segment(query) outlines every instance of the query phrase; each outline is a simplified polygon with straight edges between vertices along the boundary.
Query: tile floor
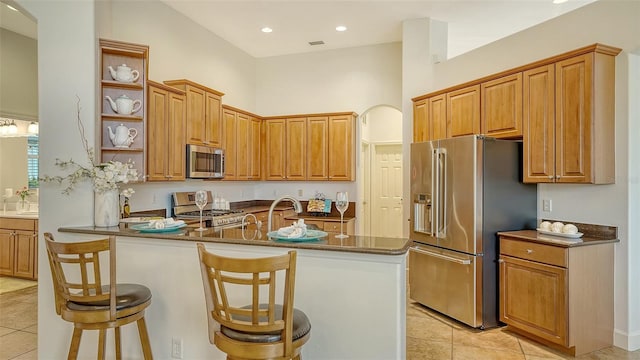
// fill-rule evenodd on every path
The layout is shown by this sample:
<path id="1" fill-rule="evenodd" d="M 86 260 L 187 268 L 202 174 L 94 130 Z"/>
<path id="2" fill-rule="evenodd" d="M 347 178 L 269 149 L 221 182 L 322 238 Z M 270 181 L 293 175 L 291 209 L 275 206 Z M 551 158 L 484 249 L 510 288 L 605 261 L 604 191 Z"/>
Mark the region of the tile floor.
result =
<path id="1" fill-rule="evenodd" d="M 438 360 L 454 359 L 459 360 L 495 359 L 506 360 L 516 359 L 525 360 L 571 359 L 571 357 L 564 355 L 500 328 L 482 331 L 469 328 L 409 300 L 407 307 L 407 360 L 433 359 Z M 37 286 L 21 290 L 0 294 L 0 360 L 22 360 L 37 359 Z M 640 351 L 629 352 L 613 347 L 582 356 L 578 359 L 622 360 L 627 359 L 640 360 Z"/>
<path id="2" fill-rule="evenodd" d="M 37 286 L 33 286 L 25 289 L 0 294 L 0 360 L 33 360 L 37 359 Z"/>

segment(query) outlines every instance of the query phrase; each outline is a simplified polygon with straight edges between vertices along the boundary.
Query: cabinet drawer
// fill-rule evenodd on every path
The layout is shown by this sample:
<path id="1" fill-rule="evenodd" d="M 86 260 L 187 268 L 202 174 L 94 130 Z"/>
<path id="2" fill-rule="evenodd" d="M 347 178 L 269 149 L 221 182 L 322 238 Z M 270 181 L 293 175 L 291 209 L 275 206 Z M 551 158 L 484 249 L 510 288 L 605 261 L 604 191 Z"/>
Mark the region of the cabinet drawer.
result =
<path id="1" fill-rule="evenodd" d="M 333 222 L 324 222 L 324 225 L 323 230 L 327 232 L 340 232 L 340 222 L 335 222 L 331 221 Z"/>
<path id="2" fill-rule="evenodd" d="M 34 231 L 37 229 L 36 224 L 37 220 L 31 219 L 27 219 L 5 218 L 0 218 L 0 228 L 7 229 L 17 230 Z"/>
<path id="3" fill-rule="evenodd" d="M 568 249 L 549 245 L 511 239 L 512 238 L 500 238 L 500 254 L 543 263 L 554 265 L 562 267 L 567 267 Z"/>

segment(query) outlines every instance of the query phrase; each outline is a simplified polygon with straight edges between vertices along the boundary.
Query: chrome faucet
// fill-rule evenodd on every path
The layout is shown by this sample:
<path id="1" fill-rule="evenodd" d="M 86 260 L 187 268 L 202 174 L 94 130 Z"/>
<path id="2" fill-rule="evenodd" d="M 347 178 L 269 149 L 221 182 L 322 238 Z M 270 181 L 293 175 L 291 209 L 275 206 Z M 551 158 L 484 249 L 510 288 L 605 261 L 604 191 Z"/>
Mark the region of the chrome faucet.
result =
<path id="1" fill-rule="evenodd" d="M 281 197 L 274 200 L 270 207 L 268 214 L 268 223 L 267 232 L 270 232 L 272 229 L 272 218 L 273 212 L 275 208 L 278 203 L 284 200 L 287 200 L 292 202 L 294 207 L 294 211 L 297 213 L 301 213 L 302 211 L 302 205 L 299 200 L 298 200 L 292 196 L 288 195 L 285 195 Z"/>

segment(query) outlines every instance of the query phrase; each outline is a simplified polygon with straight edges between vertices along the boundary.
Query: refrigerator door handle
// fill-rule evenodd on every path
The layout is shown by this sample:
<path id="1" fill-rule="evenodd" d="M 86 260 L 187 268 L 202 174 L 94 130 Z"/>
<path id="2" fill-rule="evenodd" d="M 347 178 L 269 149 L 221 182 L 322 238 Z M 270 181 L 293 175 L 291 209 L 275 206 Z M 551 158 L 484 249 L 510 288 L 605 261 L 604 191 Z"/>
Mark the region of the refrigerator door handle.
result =
<path id="1" fill-rule="evenodd" d="M 439 208 L 440 204 L 439 195 L 439 187 L 437 170 L 438 170 L 437 162 L 438 156 L 438 149 L 434 149 L 432 153 L 431 170 L 431 182 L 432 204 L 430 214 L 430 234 L 433 236 L 438 237 L 438 228 Z"/>
<path id="2" fill-rule="evenodd" d="M 471 260 L 467 259 L 460 259 L 453 257 L 447 256 L 442 254 L 436 253 L 430 251 L 424 250 L 418 247 L 413 247 L 410 249 L 418 253 L 437 258 L 456 263 L 463 265 L 467 265 L 471 264 Z"/>
<path id="3" fill-rule="evenodd" d="M 446 203 L 447 189 L 447 176 L 446 178 L 447 162 L 446 149 L 441 148 L 436 150 L 437 174 L 437 181 L 436 181 L 438 188 L 436 195 L 438 199 L 437 210 L 438 214 L 436 232 L 436 237 L 446 237 L 446 219 L 447 207 Z"/>

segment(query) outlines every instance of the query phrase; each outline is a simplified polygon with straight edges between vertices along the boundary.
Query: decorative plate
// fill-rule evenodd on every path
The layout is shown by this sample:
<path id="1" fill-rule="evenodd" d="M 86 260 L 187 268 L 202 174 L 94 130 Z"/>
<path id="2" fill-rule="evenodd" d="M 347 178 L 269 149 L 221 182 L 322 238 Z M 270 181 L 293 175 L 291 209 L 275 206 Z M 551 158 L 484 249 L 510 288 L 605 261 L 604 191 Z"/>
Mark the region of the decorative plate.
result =
<path id="1" fill-rule="evenodd" d="M 176 231 L 187 226 L 188 225 L 184 223 L 178 224 L 171 226 L 165 226 L 165 228 L 163 228 L 159 229 L 154 227 L 150 227 L 148 223 L 144 223 L 146 224 L 142 224 L 134 225 L 130 227 L 131 229 L 139 231 L 143 233 L 154 233 L 169 232 Z"/>
<path id="2" fill-rule="evenodd" d="M 569 238 L 571 238 L 575 239 L 583 237 L 583 233 L 579 232 L 575 234 L 561 233 L 554 232 L 543 230 L 538 228 L 537 231 L 542 234 L 554 236 Z"/>
<path id="3" fill-rule="evenodd" d="M 295 242 L 316 241 L 320 238 L 328 236 L 328 233 L 323 231 L 317 230 L 307 230 L 306 235 L 300 238 L 290 238 L 283 236 L 278 235 L 278 231 L 272 231 L 267 233 L 267 236 L 271 239 L 282 241 Z"/>

